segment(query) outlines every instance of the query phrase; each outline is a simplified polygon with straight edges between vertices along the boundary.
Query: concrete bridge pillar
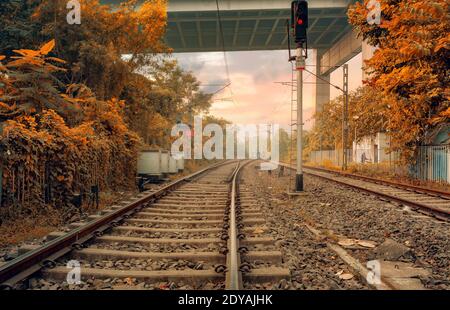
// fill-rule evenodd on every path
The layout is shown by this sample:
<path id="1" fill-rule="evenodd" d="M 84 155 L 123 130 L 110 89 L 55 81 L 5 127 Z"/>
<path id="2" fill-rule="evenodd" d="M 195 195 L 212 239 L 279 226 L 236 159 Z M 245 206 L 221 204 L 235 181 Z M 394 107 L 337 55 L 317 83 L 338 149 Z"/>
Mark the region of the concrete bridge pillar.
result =
<path id="1" fill-rule="evenodd" d="M 323 65 L 321 62 L 322 57 L 327 50 L 316 49 L 314 52 L 314 56 L 316 64 L 315 74 L 321 78 L 316 78 L 316 95 L 315 93 L 316 101 L 316 105 L 315 112 L 321 111 L 324 104 L 330 101 L 330 84 L 328 84 L 330 81 L 330 71 L 324 74 L 322 74 L 321 66 Z"/>
<path id="2" fill-rule="evenodd" d="M 369 78 L 370 74 L 369 75 L 365 69 L 364 71 L 365 64 L 365 60 L 372 58 L 376 49 L 377 48 L 370 45 L 365 41 L 363 41 L 362 44 L 362 56 L 363 74 L 363 80 L 367 80 L 365 79 Z"/>

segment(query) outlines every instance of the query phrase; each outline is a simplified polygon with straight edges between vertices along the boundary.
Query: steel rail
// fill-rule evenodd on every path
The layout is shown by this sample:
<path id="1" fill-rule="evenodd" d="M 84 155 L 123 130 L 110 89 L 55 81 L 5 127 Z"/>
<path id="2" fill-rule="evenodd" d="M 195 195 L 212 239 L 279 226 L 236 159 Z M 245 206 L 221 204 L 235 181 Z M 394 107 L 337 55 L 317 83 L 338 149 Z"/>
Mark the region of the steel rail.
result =
<path id="1" fill-rule="evenodd" d="M 4 265 L 0 266 L 0 288 L 13 288 L 15 284 L 27 278 L 47 266 L 51 266 L 55 260 L 68 253 L 73 249 L 79 247 L 85 242 L 95 237 L 101 235 L 107 230 L 113 227 L 142 208 L 144 204 L 152 202 L 168 193 L 184 183 L 189 182 L 203 174 L 218 167 L 235 162 L 235 161 L 226 161 L 210 165 L 203 169 L 192 174 L 172 182 L 158 190 L 134 201 L 118 209 L 67 233 L 49 242 L 38 248 L 18 257 Z"/>
<path id="2" fill-rule="evenodd" d="M 241 264 L 241 259 L 239 249 L 239 239 L 237 217 L 237 203 L 238 199 L 240 174 L 245 166 L 254 161 L 250 160 L 242 164 L 239 162 L 232 174 L 229 180 L 231 180 L 231 185 L 230 212 L 229 217 L 230 219 L 228 244 L 227 265 L 227 269 L 225 282 L 226 286 L 225 285 L 226 290 L 243 290 L 242 273 L 240 270 Z"/>
<path id="3" fill-rule="evenodd" d="M 450 192 L 443 191 L 421 187 L 421 186 L 412 185 L 376 178 L 345 172 L 333 170 L 328 169 L 320 167 L 304 166 L 309 169 L 326 172 L 344 176 L 346 177 L 368 181 L 373 183 L 391 186 L 403 189 L 410 191 L 413 191 L 417 193 L 427 194 L 433 196 L 438 196 L 441 198 L 450 200 Z"/>
<path id="4" fill-rule="evenodd" d="M 228 266 L 226 277 L 226 290 L 238 290 L 242 289 L 242 276 L 239 270 L 240 266 L 240 255 L 238 251 L 238 239 L 236 213 L 236 204 L 237 182 L 238 176 L 241 166 L 240 161 L 236 167 L 232 174 L 231 189 L 230 215 L 229 240 L 227 260 L 227 268 Z"/>
<path id="5" fill-rule="evenodd" d="M 350 184 L 330 177 L 305 171 L 305 173 L 314 176 L 330 181 L 348 186 L 374 195 L 385 199 L 391 201 L 404 205 L 430 212 L 431 212 L 437 217 L 442 218 L 447 220 L 450 219 L 450 211 L 445 210 L 413 201 L 398 197 L 388 194 L 382 193 L 378 191 L 369 189 L 355 184 Z M 288 164 L 280 163 L 280 165 L 285 167 L 289 169 L 295 169 Z M 309 169 L 308 167 L 304 169 Z"/>

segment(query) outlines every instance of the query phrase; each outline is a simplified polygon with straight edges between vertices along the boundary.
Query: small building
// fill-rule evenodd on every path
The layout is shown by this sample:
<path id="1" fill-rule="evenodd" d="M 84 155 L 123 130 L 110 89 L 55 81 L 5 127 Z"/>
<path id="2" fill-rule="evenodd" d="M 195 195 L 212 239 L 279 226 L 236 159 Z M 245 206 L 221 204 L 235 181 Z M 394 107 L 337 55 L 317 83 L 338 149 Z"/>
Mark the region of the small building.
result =
<path id="1" fill-rule="evenodd" d="M 380 132 L 373 136 L 368 136 L 364 137 L 358 142 L 354 141 L 352 146 L 353 150 L 353 161 L 357 163 L 377 163 L 388 162 L 393 159 L 393 155 L 388 152 L 390 145 L 389 137 L 384 133 Z"/>

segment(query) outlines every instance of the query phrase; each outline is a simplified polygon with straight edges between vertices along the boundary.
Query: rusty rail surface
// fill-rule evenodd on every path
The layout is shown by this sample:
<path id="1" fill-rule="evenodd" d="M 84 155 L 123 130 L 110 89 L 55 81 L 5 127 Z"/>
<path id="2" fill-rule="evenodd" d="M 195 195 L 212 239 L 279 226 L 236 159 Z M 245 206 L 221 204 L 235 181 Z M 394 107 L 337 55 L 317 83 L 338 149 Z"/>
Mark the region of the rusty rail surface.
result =
<path id="1" fill-rule="evenodd" d="M 309 169 L 337 175 L 352 179 L 356 179 L 370 183 L 393 187 L 398 187 L 402 189 L 408 190 L 407 187 L 409 187 L 409 191 L 413 191 L 417 193 L 431 195 L 437 197 L 436 192 L 441 193 L 440 191 L 430 190 L 431 194 L 425 191 L 421 192 L 417 191 L 415 186 L 410 186 L 402 183 L 388 182 L 384 183 L 378 179 L 375 178 L 376 182 L 371 180 L 374 178 L 353 178 L 343 173 L 337 171 L 329 170 L 322 168 L 311 169 L 310 167 L 304 167 L 305 169 L 304 173 L 311 175 L 330 181 L 341 184 L 369 193 L 387 200 L 393 202 L 430 212 L 438 218 L 448 220 L 450 219 L 450 211 L 423 204 L 419 202 L 399 197 L 363 187 L 355 184 L 350 184 L 330 177 L 306 171 Z M 294 169 L 294 167 L 284 163 L 279 164 L 289 169 Z M 446 200 L 449 198 L 438 195 L 438 197 Z M 421 186 L 420 189 L 424 189 Z M 446 192 L 441 192 L 447 194 Z"/>
<path id="2" fill-rule="evenodd" d="M 450 192 L 442 191 L 409 184 L 387 180 L 355 174 L 318 167 L 311 166 L 307 165 L 308 166 L 303 166 L 308 169 L 332 173 L 343 176 L 356 179 L 364 180 L 373 183 L 385 185 L 399 188 L 414 192 L 437 196 L 441 198 L 450 200 Z"/>
<path id="3" fill-rule="evenodd" d="M 229 242 L 228 246 L 229 250 L 227 257 L 227 266 L 228 268 L 226 276 L 226 290 L 239 290 L 243 289 L 242 277 L 242 273 L 240 270 L 241 262 L 241 258 L 239 250 L 240 245 L 239 238 L 238 216 L 239 214 L 238 210 L 239 206 L 239 187 L 240 175 L 244 167 L 251 163 L 253 161 L 248 161 L 243 163 L 239 163 L 229 179 L 229 182 L 232 182 L 231 187 L 231 196 L 229 216 L 230 220 L 229 237 Z"/>

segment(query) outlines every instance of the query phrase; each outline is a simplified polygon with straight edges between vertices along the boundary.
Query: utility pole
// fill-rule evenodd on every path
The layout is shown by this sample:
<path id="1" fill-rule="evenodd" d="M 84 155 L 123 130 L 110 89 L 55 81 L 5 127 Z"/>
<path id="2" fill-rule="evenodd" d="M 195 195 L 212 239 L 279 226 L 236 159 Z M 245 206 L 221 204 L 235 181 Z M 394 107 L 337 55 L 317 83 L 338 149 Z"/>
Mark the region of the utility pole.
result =
<path id="1" fill-rule="evenodd" d="M 303 115 L 302 111 L 303 107 L 303 72 L 305 69 L 305 60 L 307 57 L 307 39 L 308 17 L 308 3 L 304 0 L 296 0 L 291 3 L 291 25 L 294 31 L 294 36 L 297 49 L 295 58 L 297 75 L 297 119 L 296 123 L 297 129 L 296 175 L 295 182 L 295 192 L 301 192 L 304 190 L 303 177 L 303 166 L 302 164 L 303 158 L 302 154 L 303 150 L 302 136 L 303 132 Z M 289 58 L 290 61 L 294 59 Z"/>
<path id="2" fill-rule="evenodd" d="M 342 148 L 343 152 L 342 163 L 342 170 L 346 170 L 348 166 L 348 159 L 347 148 L 346 150 L 348 143 L 348 64 L 344 64 L 343 67 L 343 90 L 344 96 L 343 111 L 343 115 L 342 120 L 343 118 L 342 131 Z"/>
<path id="3" fill-rule="evenodd" d="M 297 132 L 297 155 L 296 178 L 295 187 L 297 192 L 300 192 L 304 190 L 303 179 L 303 167 L 302 163 L 303 159 L 303 147 L 302 143 L 303 127 L 303 115 L 302 111 L 303 107 L 303 71 L 305 67 L 305 59 L 302 45 L 301 43 L 297 50 L 296 66 L 297 74 Z"/>
<path id="4" fill-rule="evenodd" d="M 2 207 L 3 199 L 2 201 L 3 195 L 3 160 L 0 159 L 1 163 L 0 161 L 0 208 Z M 2 121 L 0 124 L 0 137 L 3 133 L 3 128 L 4 124 Z"/>

